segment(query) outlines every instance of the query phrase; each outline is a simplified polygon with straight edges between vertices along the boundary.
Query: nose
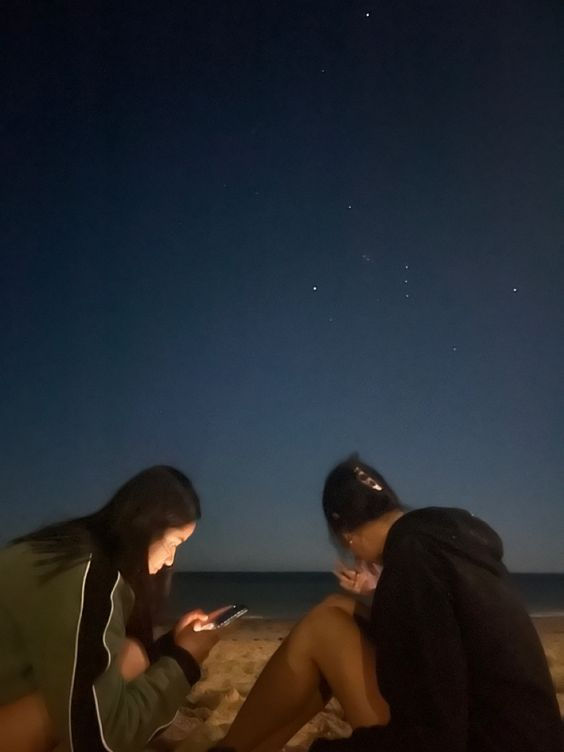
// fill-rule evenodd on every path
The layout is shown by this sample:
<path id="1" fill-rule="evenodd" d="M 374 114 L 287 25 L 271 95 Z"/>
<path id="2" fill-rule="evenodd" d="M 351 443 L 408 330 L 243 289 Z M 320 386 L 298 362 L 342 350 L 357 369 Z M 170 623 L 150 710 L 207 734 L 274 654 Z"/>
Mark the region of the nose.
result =
<path id="1" fill-rule="evenodd" d="M 175 552 L 173 549 L 168 555 L 165 561 L 166 566 L 170 566 L 173 564 L 175 556 Z"/>

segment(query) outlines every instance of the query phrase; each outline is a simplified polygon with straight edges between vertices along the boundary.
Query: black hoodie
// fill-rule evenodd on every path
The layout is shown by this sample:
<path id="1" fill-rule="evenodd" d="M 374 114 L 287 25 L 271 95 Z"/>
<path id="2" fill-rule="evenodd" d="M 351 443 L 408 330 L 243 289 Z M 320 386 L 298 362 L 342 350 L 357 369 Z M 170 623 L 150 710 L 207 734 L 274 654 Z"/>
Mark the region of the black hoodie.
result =
<path id="1" fill-rule="evenodd" d="M 533 625 L 518 595 L 514 591 L 502 561 L 503 548 L 499 536 L 485 523 L 462 509 L 426 508 L 406 513 L 390 529 L 383 553 L 383 571 L 373 599 L 370 629 L 376 647 L 378 683 L 392 713 L 389 725 L 357 729 L 349 739 L 315 741 L 311 752 L 518 752 L 564 752 L 562 723 L 544 653 Z"/>

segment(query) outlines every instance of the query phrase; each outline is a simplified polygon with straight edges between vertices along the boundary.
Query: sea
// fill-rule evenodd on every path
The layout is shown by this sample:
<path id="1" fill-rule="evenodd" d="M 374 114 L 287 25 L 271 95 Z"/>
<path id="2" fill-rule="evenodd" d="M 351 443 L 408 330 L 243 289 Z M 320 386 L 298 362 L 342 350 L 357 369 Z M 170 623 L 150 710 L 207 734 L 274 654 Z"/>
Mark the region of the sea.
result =
<path id="1" fill-rule="evenodd" d="M 167 617 L 173 619 L 188 610 L 199 607 L 207 611 L 232 603 L 245 604 L 249 609 L 247 618 L 285 620 L 295 620 L 330 593 L 341 592 L 334 575 L 326 572 L 176 572 L 173 577 Z M 564 573 L 558 574 L 519 573 L 510 575 L 531 616 L 564 616 Z"/>

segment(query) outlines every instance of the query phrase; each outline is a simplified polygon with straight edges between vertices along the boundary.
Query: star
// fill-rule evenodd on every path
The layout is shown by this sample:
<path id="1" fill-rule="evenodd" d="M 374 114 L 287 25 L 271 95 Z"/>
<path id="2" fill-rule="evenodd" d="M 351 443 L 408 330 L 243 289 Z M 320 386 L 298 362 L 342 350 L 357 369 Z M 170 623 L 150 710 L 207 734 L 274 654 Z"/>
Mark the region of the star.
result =
<path id="1" fill-rule="evenodd" d="M 518 288 L 516 287 L 514 287 L 512 291 L 514 292 L 512 293 L 516 293 L 518 292 Z"/>
<path id="2" fill-rule="evenodd" d="M 352 209 L 352 205 L 348 205 L 349 206 L 347 207 L 350 211 Z"/>
<path id="3" fill-rule="evenodd" d="M 312 288 L 313 291 L 317 291 L 318 289 L 317 285 L 314 285 Z"/>
<path id="4" fill-rule="evenodd" d="M 453 346 L 451 347 L 453 348 L 451 348 L 453 352 L 456 352 L 457 350 L 457 346 L 455 345 Z"/>
<path id="5" fill-rule="evenodd" d="M 365 15 L 366 18 L 370 17 L 370 12 L 366 12 Z"/>

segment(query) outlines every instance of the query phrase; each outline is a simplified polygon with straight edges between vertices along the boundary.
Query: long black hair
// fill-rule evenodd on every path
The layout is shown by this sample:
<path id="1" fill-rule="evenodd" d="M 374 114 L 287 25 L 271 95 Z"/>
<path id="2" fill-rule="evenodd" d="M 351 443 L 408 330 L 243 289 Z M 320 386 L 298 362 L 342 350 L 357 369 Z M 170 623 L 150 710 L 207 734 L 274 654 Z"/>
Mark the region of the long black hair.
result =
<path id="1" fill-rule="evenodd" d="M 354 530 L 369 521 L 377 519 L 387 512 L 394 510 L 402 510 L 406 508 L 401 502 L 395 492 L 380 473 L 374 468 L 361 460 L 357 454 L 353 454 L 346 460 L 338 464 L 329 474 L 326 479 L 323 492 L 323 509 L 331 533 L 336 543 L 341 543 L 343 534 Z"/>
<path id="2" fill-rule="evenodd" d="M 153 638 L 153 624 L 170 583 L 170 568 L 165 567 L 155 575 L 150 575 L 148 569 L 148 552 L 150 543 L 172 527 L 182 527 L 199 519 L 201 515 L 199 498 L 189 479 L 174 467 L 162 465 L 148 468 L 128 480 L 101 509 L 89 515 L 50 525 L 17 539 L 14 543 L 27 542 L 40 557 L 38 562 L 44 569 L 44 576 L 48 578 L 88 559 L 93 552 L 104 556 L 121 573 L 135 593 L 135 606 L 127 625 L 127 632 L 148 646 Z"/>

